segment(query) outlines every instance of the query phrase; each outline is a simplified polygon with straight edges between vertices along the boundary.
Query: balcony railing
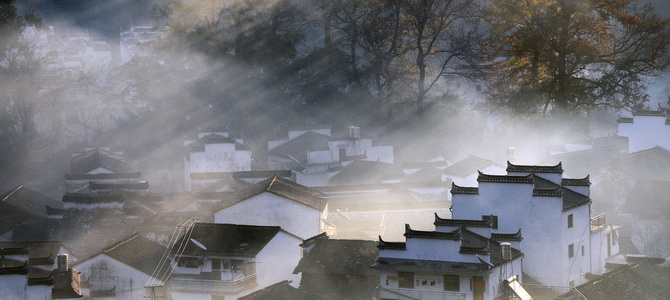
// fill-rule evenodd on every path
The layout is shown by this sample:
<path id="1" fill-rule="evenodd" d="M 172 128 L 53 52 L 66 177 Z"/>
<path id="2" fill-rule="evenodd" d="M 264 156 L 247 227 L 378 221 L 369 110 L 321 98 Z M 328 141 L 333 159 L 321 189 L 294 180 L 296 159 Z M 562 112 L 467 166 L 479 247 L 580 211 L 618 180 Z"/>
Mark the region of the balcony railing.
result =
<path id="1" fill-rule="evenodd" d="M 467 295 L 464 293 L 447 292 L 433 291 L 426 291 L 406 289 L 396 289 L 378 288 L 378 298 L 385 299 L 415 300 L 465 300 Z"/>
<path id="2" fill-rule="evenodd" d="M 596 230 L 606 226 L 606 215 L 605 213 L 601 213 L 591 217 L 590 221 L 591 229 L 592 230 Z"/>
<path id="3" fill-rule="evenodd" d="M 256 276 L 255 274 L 236 280 L 211 280 L 187 278 L 174 278 L 170 279 L 170 290 L 199 293 L 216 293 L 220 294 L 227 293 L 234 293 L 254 287 L 257 285 Z"/>

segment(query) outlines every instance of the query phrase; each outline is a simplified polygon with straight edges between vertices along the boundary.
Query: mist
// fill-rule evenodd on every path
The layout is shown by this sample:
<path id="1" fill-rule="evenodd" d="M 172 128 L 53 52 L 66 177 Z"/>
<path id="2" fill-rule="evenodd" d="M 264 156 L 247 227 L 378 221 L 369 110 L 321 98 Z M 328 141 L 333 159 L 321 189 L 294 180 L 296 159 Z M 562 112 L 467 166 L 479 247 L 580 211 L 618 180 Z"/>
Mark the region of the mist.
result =
<path id="1" fill-rule="evenodd" d="M 348 15 L 333 15 L 332 27 L 324 26 L 319 5 L 308 1 L 251 1 L 246 5 L 236 1 L 107 1 L 103 4 L 89 1 L 24 0 L 15 3 L 21 15 L 34 10 L 43 18 L 40 26 L 27 26 L 21 37 L 36 65 L 10 81 L 2 81 L 0 87 L 25 102 L 6 101 L 7 111 L 0 121 L 15 129 L 4 142 L 0 178 L 3 192 L 21 183 L 57 200 L 66 193 L 62 175 L 70 173 L 71 155 L 88 147 L 107 147 L 122 152 L 129 166 L 150 181 L 150 192 L 164 195 L 166 202 L 184 200 L 184 141 L 199 131 L 222 127 L 242 137 L 252 153 L 252 168 L 268 163 L 267 144 L 290 129 L 327 127 L 340 134 L 350 125 L 361 127 L 364 136 L 373 138 L 375 143 L 393 145 L 395 164 L 428 162 L 442 157 L 451 164 L 473 155 L 505 166 L 510 159 L 517 164 L 544 165 L 560 163 L 560 154 L 595 149 L 592 139 L 617 135 L 617 117 L 631 115 L 631 108 L 593 109 L 558 118 L 550 113 L 525 114 L 491 104 L 487 76 L 462 76 L 464 66 L 471 57 L 453 58 L 457 63 L 444 74 L 434 69 L 426 73 L 437 78 L 426 95 L 423 111 L 417 113 L 417 73 L 412 70 L 411 46 L 390 56 L 374 57 L 365 50 L 364 42 L 352 42 L 353 29 L 342 24 Z M 661 234 L 663 230 L 630 217 L 622 208 L 632 186 L 626 191 L 610 191 L 609 173 L 592 168 L 594 208 L 612 215 L 612 219 L 647 229 L 647 235 Z M 433 211 L 419 214 L 393 215 L 394 224 L 387 221 L 385 239 L 401 240 L 405 222 L 419 229 L 431 228 Z M 643 85 L 650 98 L 645 104 L 648 109 L 668 108 L 669 73 L 665 70 L 660 77 L 646 77 Z M 120 34 L 134 26 L 147 26 L 155 36 L 137 46 L 124 64 Z M 670 4 L 662 0 L 652 1 L 661 17 L 670 15 Z M 664 245 L 649 245 L 649 254 L 668 255 Z M 89 236 L 66 242 L 84 246 L 93 243 Z M 589 174 L 565 168 L 566 174 L 579 179 Z M 130 231 L 107 237 L 104 243 L 127 236 Z M 449 218 L 448 206 L 436 213 Z M 508 148 L 513 147 L 517 157 L 510 158 Z M 439 65 L 439 58 L 433 58 L 428 65 Z M 617 159 L 601 163 L 605 166 L 617 163 Z M 370 201 L 383 202 L 385 195 Z M 435 197 L 449 198 L 446 192 Z M 484 65 L 484 59 L 471 65 Z"/>

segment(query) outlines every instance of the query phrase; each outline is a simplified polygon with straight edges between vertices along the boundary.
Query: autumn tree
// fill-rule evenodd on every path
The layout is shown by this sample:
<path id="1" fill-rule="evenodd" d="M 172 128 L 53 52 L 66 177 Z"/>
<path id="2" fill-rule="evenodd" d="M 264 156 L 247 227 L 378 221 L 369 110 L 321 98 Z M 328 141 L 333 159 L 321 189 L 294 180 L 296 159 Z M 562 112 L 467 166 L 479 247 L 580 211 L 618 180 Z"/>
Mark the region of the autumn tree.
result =
<path id="1" fill-rule="evenodd" d="M 410 50 L 409 55 L 414 60 L 410 70 L 415 73 L 416 94 L 415 98 L 417 115 L 421 116 L 424 112 L 426 101 L 429 97 L 432 90 L 448 75 L 460 75 L 471 74 L 468 70 L 477 65 L 481 56 L 481 39 L 485 34 L 479 26 L 479 7 L 476 1 L 472 0 L 402 0 L 399 5 L 402 15 L 406 20 L 408 25 L 405 40 Z"/>
<path id="2" fill-rule="evenodd" d="M 494 103 L 513 112 L 528 115 L 539 113 L 551 113 L 554 117 L 567 116 L 600 107 L 619 109 L 630 109 L 647 100 L 645 92 L 645 77 L 657 75 L 668 65 L 668 47 L 669 37 L 667 21 L 655 16 L 650 6 L 639 6 L 632 0 L 599 0 L 581 1 L 559 0 L 526 0 L 520 1 L 492 0 L 488 17 L 492 29 L 491 40 L 492 51 L 491 62 L 496 70 L 493 75 L 492 99 Z"/>
<path id="3" fill-rule="evenodd" d="M 0 0 L 0 142 L 0 174 L 4 180 L 8 178 L 4 175 L 14 176 L 17 174 L 6 174 L 17 171 L 17 165 L 28 149 L 29 143 L 35 133 L 34 110 L 34 103 L 38 92 L 36 72 L 40 66 L 32 44 L 32 39 L 25 35 L 25 31 L 31 26 L 41 25 L 41 19 L 33 13 L 19 14 L 13 0 Z"/>

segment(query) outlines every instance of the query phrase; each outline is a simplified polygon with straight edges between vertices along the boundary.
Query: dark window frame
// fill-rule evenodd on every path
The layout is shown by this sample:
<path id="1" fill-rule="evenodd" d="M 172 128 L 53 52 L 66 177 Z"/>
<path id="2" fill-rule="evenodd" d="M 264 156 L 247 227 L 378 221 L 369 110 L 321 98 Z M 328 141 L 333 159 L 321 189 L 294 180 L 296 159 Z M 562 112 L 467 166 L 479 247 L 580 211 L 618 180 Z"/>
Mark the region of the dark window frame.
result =
<path id="1" fill-rule="evenodd" d="M 399 288 L 403 288 L 414 289 L 414 272 L 407 272 L 399 271 L 398 274 L 398 286 Z"/>
<path id="2" fill-rule="evenodd" d="M 456 292 L 460 292 L 460 276 L 458 275 L 448 274 L 444 274 L 443 277 L 443 290 L 446 291 Z"/>

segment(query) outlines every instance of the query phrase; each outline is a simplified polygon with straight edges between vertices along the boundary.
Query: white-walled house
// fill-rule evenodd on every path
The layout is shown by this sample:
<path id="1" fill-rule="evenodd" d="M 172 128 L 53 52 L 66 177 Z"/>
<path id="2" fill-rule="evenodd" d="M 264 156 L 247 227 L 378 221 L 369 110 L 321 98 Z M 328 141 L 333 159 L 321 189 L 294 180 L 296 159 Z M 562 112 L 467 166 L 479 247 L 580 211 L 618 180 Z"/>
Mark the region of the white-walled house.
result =
<path id="1" fill-rule="evenodd" d="M 145 288 L 145 284 L 151 280 L 162 280 L 151 276 L 166 252 L 166 248 L 138 234 L 134 234 L 130 237 L 119 242 L 90 257 L 79 260 L 74 266 L 83 273 L 82 282 L 84 296 L 92 297 L 101 296 L 112 297 L 116 299 L 122 299 L 143 300 L 152 293 L 151 289 Z M 165 295 L 165 291 L 161 288 L 156 288 L 157 295 Z"/>
<path id="2" fill-rule="evenodd" d="M 505 167 L 498 164 L 492 161 L 472 155 L 467 157 L 448 166 L 442 170 L 442 181 L 452 180 L 452 182 L 459 186 L 475 186 L 479 172 L 482 172 L 488 174 L 505 174 Z"/>
<path id="3" fill-rule="evenodd" d="M 442 219 L 435 215 L 435 231 L 421 231 L 411 229 L 409 225 L 405 225 L 405 242 L 387 242 L 380 238 L 378 247 L 380 251 L 378 260 L 372 267 L 379 270 L 380 276 L 378 295 L 380 299 L 472 299 L 476 300 L 491 299 L 505 295 L 513 295 L 523 299 L 529 299 L 528 295 L 519 284 L 522 278 L 522 254 L 516 247 L 512 247 L 510 241 L 519 246 L 522 239 L 519 231 L 513 234 L 497 234 L 492 232 L 493 218 L 489 216 L 478 220 L 466 220 Z"/>
<path id="4" fill-rule="evenodd" d="M 171 254 L 176 263 L 169 281 L 170 299 L 205 300 L 220 299 L 233 300 L 284 280 L 299 282 L 299 276 L 291 273 L 301 258 L 302 250 L 299 246 L 302 239 L 285 231 L 278 226 L 257 226 L 226 224 L 196 223 L 190 232 L 186 233 L 176 242 Z"/>
<path id="5" fill-rule="evenodd" d="M 393 145 L 375 145 L 371 138 L 362 137 L 360 127 L 348 126 L 347 136 L 332 136 L 330 129 L 298 130 L 292 130 L 288 132 L 288 139 L 277 140 L 268 142 L 268 162 L 272 165 L 281 165 L 294 171 L 296 175 L 296 182 L 308 186 L 324 186 L 328 185 L 330 177 L 344 164 L 353 160 L 362 160 L 389 163 L 394 163 Z"/>
<path id="6" fill-rule="evenodd" d="M 184 163 L 186 190 L 192 190 L 191 183 L 191 175 L 199 173 L 224 172 L 251 171 L 251 151 L 243 143 L 241 138 L 229 135 L 227 131 L 223 129 L 204 132 L 199 132 L 196 140 L 186 140 L 184 144 L 186 151 Z"/>
<path id="7" fill-rule="evenodd" d="M 314 236 L 329 229 L 329 226 L 326 221 L 328 215 L 327 202 L 321 193 L 315 190 L 277 176 L 273 176 L 249 187 L 224 196 L 220 202 L 213 207 L 215 223 L 222 223 L 267 226 L 279 226 L 285 231 L 304 239 Z"/>
<path id="8" fill-rule="evenodd" d="M 606 258 L 617 253 L 618 249 L 602 254 L 600 243 L 616 227 L 598 225 L 605 219 L 598 216 L 591 216 L 590 205 L 589 178 L 575 179 L 562 178 L 563 169 L 560 163 L 554 166 L 527 166 L 508 163 L 507 175 L 491 175 L 480 173 L 478 179 L 479 187 L 461 187 L 456 185 L 452 186 L 452 216 L 458 219 L 473 219 L 491 215 L 497 219 L 497 232 L 513 232 L 521 228 L 524 235 L 524 272 L 528 274 L 545 285 L 566 287 L 578 285 L 586 282 L 584 277 L 586 273 L 602 274 Z"/>
<path id="9" fill-rule="evenodd" d="M 658 146 L 670 151 L 670 121 L 665 110 L 657 111 L 636 111 L 632 113 L 633 118 L 619 118 L 617 122 L 618 124 L 618 135 L 628 137 L 628 152 L 631 153 L 653 148 Z"/>
<path id="10" fill-rule="evenodd" d="M 125 185 L 134 184 L 139 185 L 135 188 L 140 188 L 149 184 L 141 181 L 141 173 L 133 171 L 120 152 L 111 151 L 109 147 L 94 147 L 86 149 L 84 152 L 73 154 L 70 160 L 70 166 L 71 172 L 65 175 L 67 193 L 90 193 L 89 187 L 90 183 L 102 185 Z"/>
<path id="11" fill-rule="evenodd" d="M 42 300 L 61 299 L 78 299 L 82 297 L 80 286 L 80 272 L 69 267 L 67 254 L 60 253 L 64 249 L 60 242 L 9 242 L 0 244 L 0 297 L 4 300 L 29 300 L 38 299 Z"/>

